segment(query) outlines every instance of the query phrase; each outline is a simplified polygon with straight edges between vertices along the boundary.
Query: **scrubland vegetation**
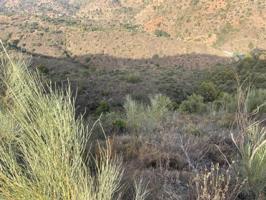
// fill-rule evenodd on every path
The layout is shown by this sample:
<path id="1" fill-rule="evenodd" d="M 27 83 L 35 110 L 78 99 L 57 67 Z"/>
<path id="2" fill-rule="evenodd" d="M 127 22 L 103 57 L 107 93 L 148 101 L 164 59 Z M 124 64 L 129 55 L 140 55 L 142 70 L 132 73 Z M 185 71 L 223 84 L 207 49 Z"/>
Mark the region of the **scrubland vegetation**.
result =
<path id="1" fill-rule="evenodd" d="M 248 1 L 226 0 L 162 0 L 158 1 L 114 0 L 47 0 L 43 1 L 29 0 L 0 0 L 0 200 L 172 200 L 266 200 L 266 75 L 265 0 Z"/>
<path id="2" fill-rule="evenodd" d="M 237 65 L 234 69 L 224 68 L 214 69 L 202 78 L 197 88 L 180 103 L 162 94 L 151 95 L 145 103 L 130 96 L 125 97 L 123 108 L 119 111 L 112 110 L 107 102 L 102 101 L 91 119 L 92 127 L 87 125 L 88 120 L 76 114 L 70 87 L 65 90 L 48 83 L 36 72 L 28 69 L 26 61 L 18 57 L 10 57 L 4 49 L 1 55 L 1 60 L 0 155 L 0 199 L 93 199 L 97 200 L 126 199 L 142 200 L 147 199 L 187 199 L 206 200 L 265 199 L 266 179 L 266 143 L 265 114 L 266 92 L 262 73 L 265 77 L 265 65 L 248 58 Z M 262 75 L 257 80 L 256 72 Z"/>
<path id="3" fill-rule="evenodd" d="M 133 166 L 135 172 L 141 177 L 150 182 L 149 187 L 151 191 L 148 199 L 193 199 L 204 200 L 213 199 L 217 200 L 238 199 L 265 199 L 265 151 L 266 147 L 265 116 L 265 105 L 266 101 L 264 79 L 265 81 L 265 61 L 257 61 L 253 58 L 248 57 L 234 66 L 220 66 L 207 71 L 198 81 L 197 87 L 193 90 L 179 103 L 174 99 L 161 94 L 150 96 L 148 100 L 142 101 L 126 96 L 122 112 L 110 111 L 102 116 L 103 125 L 114 141 L 113 147 L 117 153 L 123 155 L 125 165 L 129 168 Z M 131 163 L 138 163 L 138 167 Z M 259 77 L 255 75 L 261 73 Z"/>

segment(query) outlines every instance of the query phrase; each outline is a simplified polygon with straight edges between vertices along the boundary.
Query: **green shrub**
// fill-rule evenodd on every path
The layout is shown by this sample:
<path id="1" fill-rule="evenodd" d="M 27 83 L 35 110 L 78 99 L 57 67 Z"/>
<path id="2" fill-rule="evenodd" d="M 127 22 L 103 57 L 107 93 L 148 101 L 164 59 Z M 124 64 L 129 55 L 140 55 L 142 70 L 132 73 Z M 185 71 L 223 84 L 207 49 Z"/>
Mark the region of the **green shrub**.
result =
<path id="1" fill-rule="evenodd" d="M 156 121 L 161 121 L 165 116 L 165 115 L 168 111 L 171 104 L 171 99 L 170 101 L 169 97 L 159 94 L 149 98 L 151 99 L 150 100 L 151 104 L 147 109 L 147 111 L 150 113 L 151 117 L 155 118 Z"/>
<path id="2" fill-rule="evenodd" d="M 253 84 L 251 85 L 255 88 L 266 88 L 266 61 L 264 60 L 260 60 L 251 56 L 247 56 L 246 58 L 239 63 L 236 67 L 237 72 L 239 76 L 241 82 L 245 82 L 244 81 L 248 82 L 248 84 Z"/>
<path id="3" fill-rule="evenodd" d="M 37 65 L 37 70 L 43 74 L 46 75 L 49 73 L 49 69 L 43 65 L 39 65 L 38 67 Z"/>
<path id="4" fill-rule="evenodd" d="M 266 113 L 266 89 L 253 89 L 248 93 L 247 100 L 246 105 L 247 103 L 247 110 L 249 113 L 253 112 Z"/>
<path id="5" fill-rule="evenodd" d="M 110 107 L 108 103 L 109 102 L 103 101 L 101 101 L 96 109 L 95 114 L 97 115 L 101 115 L 99 114 L 110 112 Z"/>
<path id="6" fill-rule="evenodd" d="M 123 24 L 123 26 L 127 31 L 132 32 L 138 32 L 140 30 L 140 26 L 129 23 L 125 23 L 127 24 Z"/>
<path id="7" fill-rule="evenodd" d="M 205 103 L 204 105 L 204 100 L 202 96 L 194 94 L 192 94 L 192 95 L 188 97 L 188 99 L 184 101 L 180 104 L 179 109 L 181 112 L 190 113 L 201 113 L 205 112 L 207 108 L 206 105 Z"/>
<path id="8" fill-rule="evenodd" d="M 132 129 L 135 130 L 137 130 L 141 128 L 143 124 L 143 119 L 145 118 L 145 114 L 144 112 L 145 106 L 142 104 L 135 101 L 129 96 L 127 96 L 126 99 L 124 106 L 125 112 L 126 112 L 127 126 Z"/>
<path id="9" fill-rule="evenodd" d="M 126 128 L 126 122 L 125 121 L 121 119 L 118 119 L 113 121 L 113 126 L 117 129 L 119 129 L 117 130 L 121 132 L 124 131 Z"/>
<path id="10" fill-rule="evenodd" d="M 237 84 L 236 79 L 236 73 L 233 67 L 221 66 L 212 69 L 207 78 L 207 80 L 210 80 L 217 86 L 218 90 L 230 93 L 236 91 Z"/>
<path id="11" fill-rule="evenodd" d="M 134 83 L 132 84 L 138 83 L 142 81 L 140 75 L 133 73 L 135 74 L 128 74 L 125 78 L 125 80 L 129 83 Z"/>
<path id="12" fill-rule="evenodd" d="M 249 113 L 254 113 L 259 114 L 266 113 L 266 90 L 264 89 L 253 89 L 248 92 L 246 99 L 246 111 Z M 231 95 L 227 93 L 220 93 L 219 98 L 215 100 L 212 104 L 213 107 L 215 111 L 224 111 L 229 113 L 233 113 L 237 111 L 237 98 L 235 95 Z"/>
<path id="13" fill-rule="evenodd" d="M 212 82 L 210 81 L 205 81 L 201 83 L 199 87 L 198 92 L 204 99 L 205 102 L 209 102 L 213 101 L 218 97 L 219 93 L 217 86 Z"/>
<path id="14" fill-rule="evenodd" d="M 237 107 L 237 102 L 236 97 L 237 96 L 233 95 L 228 94 L 230 93 L 222 92 L 219 96 L 212 104 L 213 108 L 216 112 L 221 112 L 219 111 L 230 113 L 234 113 L 236 111 Z"/>
<path id="15" fill-rule="evenodd" d="M 254 47 L 255 47 L 253 43 L 251 42 L 249 42 L 248 47 L 251 51 Z"/>
<path id="16" fill-rule="evenodd" d="M 170 37 L 170 34 L 162 30 L 160 30 L 156 29 L 154 33 L 157 37 Z"/>
<path id="17" fill-rule="evenodd" d="M 150 97 L 150 105 L 145 105 L 141 103 L 139 103 L 135 101 L 129 96 L 127 96 L 124 106 L 126 113 L 126 121 L 128 128 L 136 132 L 140 132 L 141 131 L 145 132 L 150 133 L 158 127 L 163 121 L 166 117 L 169 110 L 169 106 L 171 103 L 170 99 L 167 97 L 159 94 L 152 97 Z"/>
<path id="18" fill-rule="evenodd" d="M 103 114 L 101 120 L 103 127 L 107 135 L 115 133 L 122 133 L 126 131 L 127 126 L 124 114 L 117 112 L 108 112 Z"/>

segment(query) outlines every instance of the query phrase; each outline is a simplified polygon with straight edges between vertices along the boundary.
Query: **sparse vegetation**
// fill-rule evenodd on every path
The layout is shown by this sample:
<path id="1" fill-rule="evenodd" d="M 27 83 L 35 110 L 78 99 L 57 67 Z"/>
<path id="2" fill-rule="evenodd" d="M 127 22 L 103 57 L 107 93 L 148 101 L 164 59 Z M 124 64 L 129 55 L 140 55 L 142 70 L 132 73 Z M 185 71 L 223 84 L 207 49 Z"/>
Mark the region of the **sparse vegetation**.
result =
<path id="1" fill-rule="evenodd" d="M 141 30 L 139 26 L 137 25 L 136 25 L 129 23 L 125 23 L 127 24 L 123 24 L 123 26 L 127 31 L 132 32 L 137 32 Z"/>
<path id="2" fill-rule="evenodd" d="M 227 22 L 224 26 L 224 27 L 221 28 L 217 35 L 217 39 L 215 43 L 214 44 L 215 47 L 218 47 L 224 44 L 226 41 L 229 35 L 233 32 L 237 31 L 238 30 L 234 28 L 231 24 Z"/>
<path id="3" fill-rule="evenodd" d="M 170 37 L 170 34 L 162 30 L 156 29 L 155 31 L 155 35 L 158 37 Z"/>
<path id="4" fill-rule="evenodd" d="M 239 2 L 234 0 L 218 1 L 205 0 L 154 1 L 148 0 L 138 1 L 114 0 L 108 1 L 64 0 L 35 1 L 31 0 L 0 0 L 0 37 L 6 46 L 1 53 L 0 72 L 0 199 L 29 200 L 33 199 L 76 200 L 239 200 L 266 200 L 266 158 L 265 127 L 266 105 L 266 69 L 265 32 L 263 16 L 265 5 L 264 0 Z"/>

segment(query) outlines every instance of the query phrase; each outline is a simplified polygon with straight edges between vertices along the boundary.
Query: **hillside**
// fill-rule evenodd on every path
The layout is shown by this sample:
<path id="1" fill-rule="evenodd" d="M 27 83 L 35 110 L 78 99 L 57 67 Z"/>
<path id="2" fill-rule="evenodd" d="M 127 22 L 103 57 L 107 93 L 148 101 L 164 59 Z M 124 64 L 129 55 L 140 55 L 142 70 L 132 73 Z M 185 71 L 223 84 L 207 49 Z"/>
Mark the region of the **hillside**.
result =
<path id="1" fill-rule="evenodd" d="M 0 199 L 7 200 L 198 200 L 266 200 L 266 195 L 266 4 L 266 0 L 0 0 Z"/>
<path id="2" fill-rule="evenodd" d="M 244 0 L 240 1 L 219 0 L 189 1 L 181 0 L 139 1 L 127 0 L 114 1 L 108 0 L 77 1 L 49 0 L 36 1 L 32 0 L 1 0 L 0 25 L 0 37 L 10 49 L 23 53 L 27 57 L 31 57 L 32 65 L 40 68 L 56 81 L 69 79 L 79 86 L 80 94 L 78 99 L 81 105 L 94 110 L 98 102 L 106 98 L 112 105 L 121 104 L 125 95 L 132 91 L 136 92 L 136 96 L 142 96 L 146 93 L 151 94 L 161 92 L 174 98 L 178 95 L 174 92 L 184 80 L 179 78 L 180 72 L 175 69 L 195 70 L 208 69 L 217 65 L 227 65 L 240 59 L 238 57 L 232 58 L 232 56 L 244 54 L 255 48 L 262 49 L 266 48 L 265 30 L 266 4 L 264 0 L 252 1 Z M 133 84 L 129 79 L 136 79 Z M 165 74 L 171 74 L 171 79 Z M 136 89 L 143 87 L 143 91 Z M 180 83 L 176 84 L 177 79 Z"/>
<path id="3" fill-rule="evenodd" d="M 117 37 L 119 42 L 123 43 L 122 39 L 128 39 L 135 42 L 138 47 L 138 36 L 142 39 L 144 34 L 148 36 L 147 45 L 149 50 L 154 48 L 148 46 L 154 41 L 151 41 L 154 36 L 163 37 L 166 44 L 169 40 L 177 47 L 180 41 L 184 42 L 189 52 L 194 46 L 190 48 L 191 44 L 217 49 L 221 51 L 238 52 L 246 52 L 254 48 L 265 48 L 266 44 L 265 40 L 266 30 L 266 2 L 263 0 L 252 1 L 248 0 L 235 1 L 229 0 L 216 0 L 212 1 L 208 0 L 194 0 L 190 1 L 184 0 L 136 1 L 127 0 L 115 1 L 108 0 L 90 1 L 76 1 L 44 0 L 40 1 L 8 0 L 2 0 L 1 3 L 2 10 L 10 12 L 23 14 L 23 17 L 34 14 L 40 17 L 50 17 L 55 20 L 58 19 L 60 25 L 61 18 L 67 18 L 71 19 L 73 23 L 79 26 L 78 30 L 75 29 L 75 35 L 84 41 L 91 41 L 95 37 L 104 42 L 106 40 L 102 34 L 95 36 L 92 34 L 83 34 L 85 28 L 85 33 L 98 31 L 108 33 L 108 37 Z M 127 32 L 132 33 L 121 37 L 117 31 Z M 109 48 L 118 49 L 114 44 L 109 44 Z M 172 54 L 177 51 L 180 53 L 178 49 L 172 49 Z M 132 56 L 135 56 L 134 47 L 133 49 Z M 79 33 L 81 25 L 82 31 Z M 102 49 L 107 48 L 103 45 Z M 161 46 L 160 43 L 155 46 Z M 77 49 L 80 47 L 73 47 Z"/>
<path id="4" fill-rule="evenodd" d="M 0 25 L 0 38 L 12 49 L 18 52 L 22 52 L 26 57 L 32 57 L 32 64 L 40 67 L 57 81 L 68 78 L 80 87 L 81 93 L 79 100 L 89 108 L 95 109 L 95 103 L 105 99 L 115 104 L 122 101 L 123 97 L 130 91 L 136 91 L 139 86 L 149 93 L 163 92 L 172 97 L 176 96 L 173 88 L 180 87 L 174 84 L 174 79 L 180 79 L 178 69 L 195 70 L 208 69 L 217 65 L 226 65 L 239 60 L 235 55 L 242 55 L 254 49 L 266 49 L 266 19 L 266 4 L 264 0 L 251 1 L 247 0 L 238 1 L 224 0 L 206 0 L 202 1 L 168 0 L 147 1 L 137 0 L 102 0 L 82 1 L 44 0 L 40 1 L 30 0 L 1 0 Z M 126 76 L 138 79 L 137 83 L 125 83 Z M 170 78 L 163 74 L 168 71 L 173 71 L 170 83 L 166 83 Z M 146 92 L 137 91 L 139 96 Z M 91 103 L 85 103 L 87 99 L 91 99 Z M 119 91 L 119 95 L 113 95 Z"/>

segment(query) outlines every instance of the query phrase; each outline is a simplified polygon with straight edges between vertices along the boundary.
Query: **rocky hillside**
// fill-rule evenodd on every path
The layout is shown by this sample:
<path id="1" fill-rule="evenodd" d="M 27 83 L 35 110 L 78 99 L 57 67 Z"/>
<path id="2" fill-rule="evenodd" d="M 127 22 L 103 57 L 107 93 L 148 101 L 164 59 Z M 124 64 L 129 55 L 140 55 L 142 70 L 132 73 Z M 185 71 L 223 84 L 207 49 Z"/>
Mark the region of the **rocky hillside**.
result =
<path id="1" fill-rule="evenodd" d="M 68 16 L 83 21 L 86 25 L 90 22 L 97 25 L 94 29 L 125 29 L 131 32 L 144 32 L 161 37 L 165 37 L 180 41 L 202 44 L 227 51 L 246 51 L 256 47 L 265 48 L 266 44 L 266 2 L 262 0 L 253 1 L 249 0 L 161 0 L 96 0 L 89 1 L 61 0 L 43 0 L 39 1 L 25 0 L 2 0 L 0 2 L 2 9 L 15 12 L 32 13 L 39 15 L 47 15 L 51 17 L 59 17 Z"/>

